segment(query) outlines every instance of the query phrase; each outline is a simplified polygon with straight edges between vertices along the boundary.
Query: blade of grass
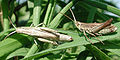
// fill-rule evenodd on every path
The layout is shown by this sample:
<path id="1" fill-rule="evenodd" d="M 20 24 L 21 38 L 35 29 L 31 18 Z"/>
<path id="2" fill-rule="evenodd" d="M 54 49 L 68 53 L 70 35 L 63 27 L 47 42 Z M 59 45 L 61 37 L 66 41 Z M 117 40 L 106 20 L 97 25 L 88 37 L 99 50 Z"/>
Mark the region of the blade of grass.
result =
<path id="1" fill-rule="evenodd" d="M 80 4 L 79 5 L 84 8 L 88 11 L 90 11 L 88 10 L 94 7 L 92 6 L 87 4 L 87 3 L 81 1 L 79 2 Z M 98 11 L 96 11 L 96 14 L 102 18 L 103 20 L 107 20 L 110 19 L 110 18 L 103 14 Z"/>
<path id="2" fill-rule="evenodd" d="M 106 10 L 120 16 L 120 9 L 117 8 L 109 5 L 103 4 L 105 3 L 95 1 L 89 0 L 83 0 L 84 2 L 93 6 Z"/>
<path id="3" fill-rule="evenodd" d="M 61 8 L 65 8 L 63 7 L 66 6 L 66 3 L 62 1 L 58 0 L 57 3 Z"/>
<path id="4" fill-rule="evenodd" d="M 9 23 L 8 17 L 9 15 L 8 9 L 9 11 L 8 6 L 9 6 L 8 3 L 9 0 L 2 0 L 2 4 L 1 2 L 3 14 L 4 28 L 3 26 L 4 31 L 8 30 L 10 28 Z"/>
<path id="5" fill-rule="evenodd" d="M 51 12 L 49 17 L 48 24 L 49 25 L 53 18 L 56 5 L 56 0 L 54 0 L 54 3 L 51 9 Z"/>
<path id="6" fill-rule="evenodd" d="M 90 51 L 96 58 L 98 60 L 110 60 L 112 59 L 103 52 L 95 46 L 93 45 L 86 45 L 86 46 Z"/>
<path id="7" fill-rule="evenodd" d="M 48 5 L 46 14 L 43 22 L 45 25 L 42 26 L 46 27 L 44 26 L 49 24 L 48 23 L 48 22 L 50 15 L 54 2 L 54 0 L 50 0 Z"/>
<path id="8" fill-rule="evenodd" d="M 96 11 L 97 11 L 95 7 L 92 7 L 89 11 L 89 13 L 87 21 L 88 23 L 92 23 L 94 19 L 94 17 L 96 13 Z"/>
<path id="9" fill-rule="evenodd" d="M 86 50 L 84 51 L 83 51 L 78 55 L 77 60 L 86 60 L 87 57 L 89 53 L 90 52 Z M 86 53 L 87 53 L 87 54 L 86 55 Z"/>
<path id="10" fill-rule="evenodd" d="M 34 26 L 38 25 L 40 21 L 40 15 L 42 7 L 41 4 L 42 4 L 42 0 L 34 0 L 34 4 L 33 15 L 33 22 Z"/>
<path id="11" fill-rule="evenodd" d="M 24 58 L 25 58 L 35 53 L 38 49 L 37 45 L 35 44 L 33 44 L 33 45 L 29 51 Z"/>
<path id="12" fill-rule="evenodd" d="M 13 35 L 4 40 L 0 42 L 0 57 L 4 56 L 8 54 L 21 47 L 27 44 L 29 44 L 30 40 L 28 39 L 32 37 L 28 37 L 28 35 L 16 34 Z M 26 38 L 26 36 L 27 36 L 27 37 Z M 17 38 L 18 37 L 20 38 Z"/>
<path id="13" fill-rule="evenodd" d="M 61 13 L 58 13 L 56 16 L 51 22 L 49 26 L 51 28 L 55 28 L 60 24 L 61 20 L 60 20 L 63 15 L 65 13 L 76 3 L 80 0 L 74 0 L 69 3 L 60 11 Z M 61 14 L 62 12 L 63 14 Z"/>
<path id="14" fill-rule="evenodd" d="M 28 48 L 21 48 L 19 49 L 18 49 L 7 56 L 6 60 L 7 60 L 13 57 L 18 56 L 25 56 L 26 54 L 29 50 Z"/>
<path id="15" fill-rule="evenodd" d="M 99 48 L 108 50 L 108 51 L 113 53 L 119 56 L 120 56 L 120 52 L 119 54 L 120 50 L 120 37 L 116 36 L 116 37 L 108 40 L 104 42 L 105 44 L 106 45 L 101 45 L 98 43 L 99 44 L 95 44 L 95 46 L 99 47 Z"/>

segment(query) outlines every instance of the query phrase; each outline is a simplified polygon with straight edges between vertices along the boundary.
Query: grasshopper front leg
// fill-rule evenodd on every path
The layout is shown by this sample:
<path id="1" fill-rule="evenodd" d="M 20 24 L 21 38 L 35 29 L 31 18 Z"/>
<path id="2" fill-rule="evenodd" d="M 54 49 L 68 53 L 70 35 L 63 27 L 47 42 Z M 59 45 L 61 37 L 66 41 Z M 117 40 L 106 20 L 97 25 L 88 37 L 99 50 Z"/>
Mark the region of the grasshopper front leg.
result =
<path id="1" fill-rule="evenodd" d="M 92 42 L 87 36 L 84 30 L 83 33 L 85 36 L 90 42 L 90 43 L 95 44 L 93 43 Z"/>

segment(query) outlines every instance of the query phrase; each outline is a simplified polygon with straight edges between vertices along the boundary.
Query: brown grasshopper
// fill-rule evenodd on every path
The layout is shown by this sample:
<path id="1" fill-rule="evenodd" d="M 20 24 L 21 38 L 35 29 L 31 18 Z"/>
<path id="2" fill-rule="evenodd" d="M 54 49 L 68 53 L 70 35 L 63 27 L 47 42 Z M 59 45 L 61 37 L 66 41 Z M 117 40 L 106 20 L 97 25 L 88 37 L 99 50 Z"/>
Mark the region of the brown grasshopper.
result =
<path id="1" fill-rule="evenodd" d="M 12 32 L 5 37 L 5 40 L 8 36 L 13 35 L 11 34 L 18 32 L 16 33 L 21 33 L 25 34 L 36 37 L 39 41 L 50 43 L 54 45 L 58 45 L 59 44 L 55 41 L 73 41 L 72 37 L 67 35 L 61 34 L 55 30 L 49 28 L 43 27 L 36 27 L 38 26 L 34 27 L 20 27 L 16 28 L 13 24 L 9 17 L 8 17 L 11 23 L 16 30 Z M 41 24 L 40 23 L 40 25 L 41 25 Z"/>
<path id="2" fill-rule="evenodd" d="M 64 13 L 64 15 L 70 19 L 71 20 L 72 20 L 77 28 L 82 32 L 83 32 L 83 33 L 85 36 L 90 42 L 90 43 L 95 44 L 93 43 L 92 42 L 87 36 L 86 33 L 87 33 L 95 37 L 103 44 L 105 44 L 97 38 L 96 35 L 100 35 L 99 36 L 104 34 L 108 34 L 111 33 L 116 32 L 117 29 L 118 28 L 111 24 L 111 23 L 113 19 L 111 18 L 112 19 L 105 21 L 107 22 L 101 23 L 84 23 L 77 21 L 71 9 L 70 10 L 71 12 L 74 19 L 75 20 L 73 21 L 73 20 L 73 19 L 72 19 L 66 15 Z"/>

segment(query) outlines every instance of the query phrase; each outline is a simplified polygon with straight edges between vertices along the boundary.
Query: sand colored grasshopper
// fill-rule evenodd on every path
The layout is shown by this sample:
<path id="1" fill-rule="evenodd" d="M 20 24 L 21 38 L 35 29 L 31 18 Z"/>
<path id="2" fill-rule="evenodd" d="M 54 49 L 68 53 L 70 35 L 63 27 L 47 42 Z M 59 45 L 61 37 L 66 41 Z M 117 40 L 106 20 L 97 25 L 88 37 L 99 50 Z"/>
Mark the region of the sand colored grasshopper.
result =
<path id="1" fill-rule="evenodd" d="M 95 37 L 103 44 L 105 44 L 97 38 L 96 35 L 100 35 L 107 34 L 111 33 L 116 32 L 117 29 L 118 28 L 111 24 L 111 23 L 113 19 L 111 18 L 112 19 L 105 21 L 107 22 L 101 23 L 85 23 L 77 21 L 74 15 L 74 14 L 70 8 L 70 10 L 71 12 L 74 19 L 74 20 L 69 17 L 68 16 L 64 14 L 64 15 L 74 22 L 75 26 L 82 32 L 83 32 L 83 33 L 85 36 L 90 42 L 90 43 L 95 44 L 93 43 L 92 42 L 87 36 L 86 33 L 87 33 Z"/>
<path id="2" fill-rule="evenodd" d="M 33 36 L 39 40 L 40 41 L 50 43 L 54 45 L 58 45 L 59 44 L 55 41 L 73 41 L 72 37 L 67 35 L 61 34 L 55 30 L 49 28 L 43 27 L 36 27 L 38 26 L 34 27 L 20 27 L 16 28 L 13 24 L 9 17 L 8 17 L 11 23 L 16 30 L 7 35 L 6 38 L 14 33 L 17 33 L 15 32 L 20 33 L 26 34 L 32 36 Z M 41 25 L 41 24 L 40 23 L 40 25 Z"/>

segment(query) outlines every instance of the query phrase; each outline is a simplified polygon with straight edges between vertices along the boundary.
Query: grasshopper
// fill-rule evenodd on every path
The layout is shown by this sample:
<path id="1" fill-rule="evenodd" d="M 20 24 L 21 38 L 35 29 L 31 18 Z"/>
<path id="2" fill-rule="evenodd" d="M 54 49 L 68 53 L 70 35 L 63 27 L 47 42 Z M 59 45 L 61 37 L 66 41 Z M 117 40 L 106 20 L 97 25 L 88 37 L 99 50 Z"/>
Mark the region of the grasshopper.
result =
<path id="1" fill-rule="evenodd" d="M 50 43 L 54 45 L 58 45 L 59 44 L 55 41 L 73 41 L 72 37 L 67 35 L 61 34 L 57 31 L 49 28 L 43 27 L 36 27 L 38 26 L 34 27 L 20 27 L 16 28 L 13 24 L 9 17 L 8 17 L 12 25 L 15 29 L 16 30 L 12 32 L 5 37 L 5 39 L 9 36 L 17 32 L 17 33 L 21 33 L 26 34 L 32 36 L 33 36 L 39 40 L 40 41 Z M 40 23 L 40 25 L 41 25 L 41 24 Z"/>
<path id="2" fill-rule="evenodd" d="M 74 20 L 69 17 L 68 16 L 64 14 L 66 17 L 73 21 L 76 27 L 82 32 L 83 32 L 83 33 L 85 36 L 90 42 L 90 43 L 95 44 L 93 43 L 92 42 L 87 36 L 86 33 L 87 33 L 95 37 L 103 44 L 105 44 L 103 42 L 99 40 L 96 36 L 97 35 L 101 36 L 102 35 L 111 33 L 116 32 L 117 29 L 118 28 L 111 24 L 111 23 L 113 19 L 111 18 L 112 19 L 105 21 L 107 22 L 101 23 L 85 23 L 77 21 L 74 15 L 74 14 L 70 8 L 70 10 L 71 12 L 74 19 Z"/>

